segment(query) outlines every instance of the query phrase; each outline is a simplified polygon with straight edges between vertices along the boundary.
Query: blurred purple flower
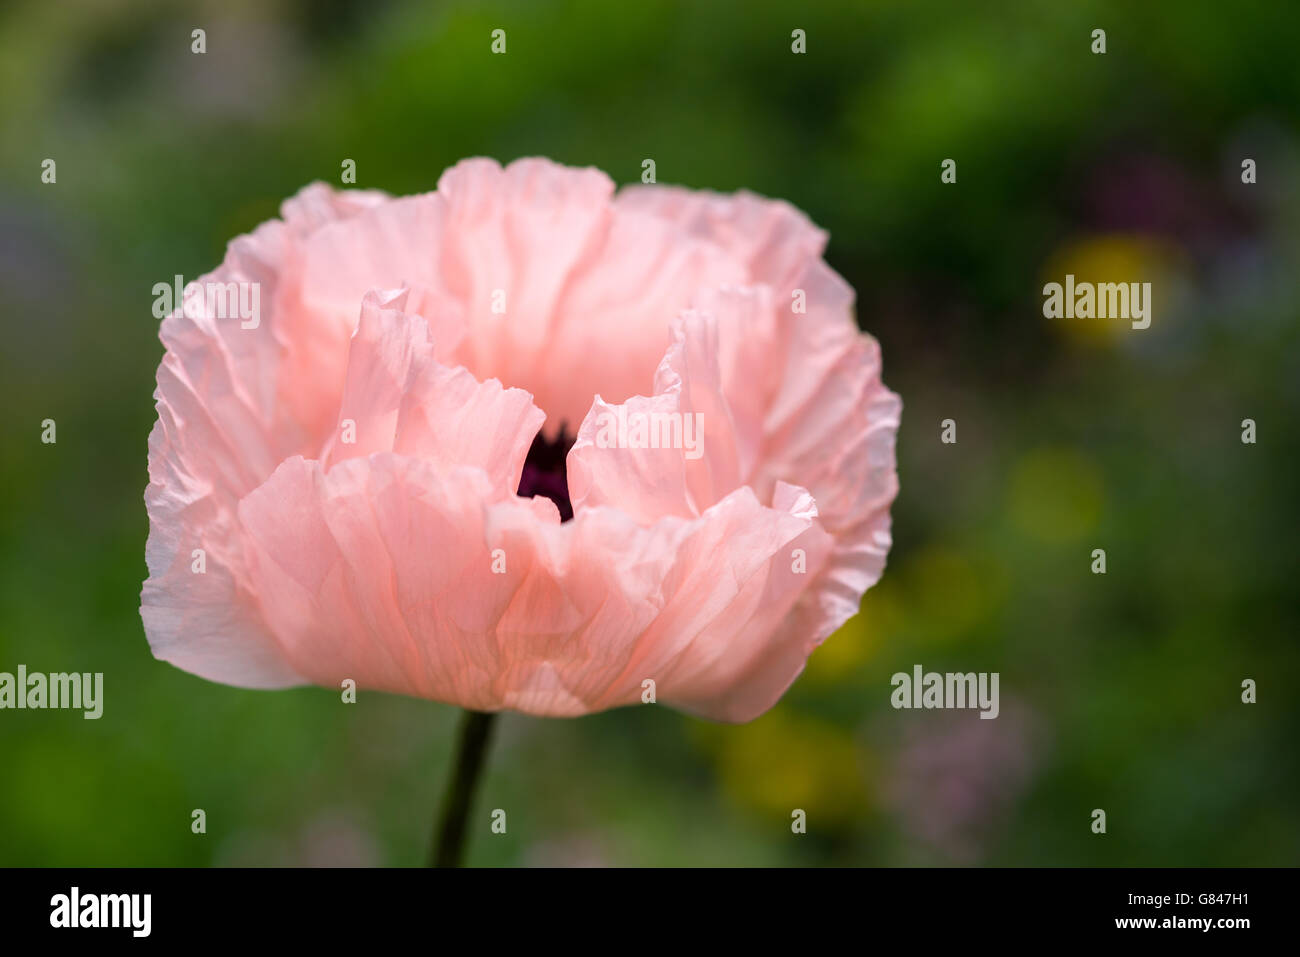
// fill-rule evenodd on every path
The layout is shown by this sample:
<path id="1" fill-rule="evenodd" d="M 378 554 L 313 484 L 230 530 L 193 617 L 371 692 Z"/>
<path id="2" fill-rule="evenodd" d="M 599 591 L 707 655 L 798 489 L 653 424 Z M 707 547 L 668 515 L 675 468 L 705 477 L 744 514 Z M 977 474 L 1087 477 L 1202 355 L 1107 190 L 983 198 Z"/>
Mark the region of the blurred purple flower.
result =
<path id="1" fill-rule="evenodd" d="M 1035 724 L 1022 704 L 1004 699 L 998 719 L 982 720 L 972 711 L 906 711 L 901 743 L 882 785 L 884 805 L 898 816 L 903 833 L 931 854 L 957 864 L 977 863 L 1025 789 L 1035 768 L 1036 748 L 1030 733 Z"/>

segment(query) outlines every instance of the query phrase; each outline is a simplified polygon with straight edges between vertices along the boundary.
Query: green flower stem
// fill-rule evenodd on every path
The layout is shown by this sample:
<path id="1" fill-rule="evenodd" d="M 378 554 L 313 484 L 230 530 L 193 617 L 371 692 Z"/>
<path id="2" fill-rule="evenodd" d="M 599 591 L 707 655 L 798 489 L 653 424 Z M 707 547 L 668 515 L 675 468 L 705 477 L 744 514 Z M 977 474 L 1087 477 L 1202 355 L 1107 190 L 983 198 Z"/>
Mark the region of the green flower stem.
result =
<path id="1" fill-rule="evenodd" d="M 459 739 L 454 771 L 445 794 L 432 852 L 431 867 L 460 867 L 462 862 L 467 820 L 474 794 L 484 763 L 494 721 L 495 714 L 467 710 L 463 714 L 458 735 Z"/>

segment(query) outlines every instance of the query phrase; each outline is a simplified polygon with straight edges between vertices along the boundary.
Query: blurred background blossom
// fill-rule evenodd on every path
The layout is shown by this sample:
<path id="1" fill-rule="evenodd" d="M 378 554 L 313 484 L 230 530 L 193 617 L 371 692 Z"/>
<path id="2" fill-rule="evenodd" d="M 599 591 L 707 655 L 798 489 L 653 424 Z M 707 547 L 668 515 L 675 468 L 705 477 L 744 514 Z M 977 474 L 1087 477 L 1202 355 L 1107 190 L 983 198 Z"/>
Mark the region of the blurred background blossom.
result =
<path id="1" fill-rule="evenodd" d="M 210 685 L 151 659 L 137 613 L 146 526 L 142 497 L 158 344 L 151 285 L 213 268 L 231 238 L 275 214 L 281 200 L 315 178 L 337 183 L 343 159 L 356 160 L 359 186 L 406 193 L 431 189 L 443 168 L 468 155 L 545 155 L 634 183 L 653 157 L 660 181 L 785 197 L 831 233 L 828 260 L 858 289 L 860 322 L 882 342 L 886 382 L 904 397 L 894 549 L 884 578 L 774 710 L 746 727 L 720 727 L 647 706 L 567 722 L 504 718 L 479 799 L 470 861 L 486 864 L 1295 864 L 1300 851 L 1296 468 L 1300 460 L 1300 70 L 1300 14 L 1292 4 L 949 2 L 548 2 L 13 0 L 0 8 L 0 488 L 0 669 L 104 671 L 107 706 L 99 722 L 66 711 L 0 713 L 0 864 L 421 864 L 457 718 L 451 708 L 370 693 L 346 708 L 326 689 L 260 693 Z M 1070 272 L 1090 281 L 1152 281 L 1155 319 L 1143 333 L 1122 322 L 1043 319 L 1041 286 Z M 928 671 L 999 671 L 1003 715 L 891 710 L 889 676 L 920 662 Z M 507 30 L 508 54 L 489 54 L 490 30 Z M 1259 704 L 1240 704 L 1244 677 L 1259 681 Z M 508 811 L 507 834 L 488 833 L 491 809 Z M 58 445 L 37 440 L 45 417 L 58 420 Z M 938 442 L 943 418 L 958 421 L 958 444 Z M 957 184 L 939 183 L 940 162 L 957 159 Z M 1088 829 L 1095 807 L 1109 814 L 1105 838 Z M 206 809 L 207 835 L 190 833 L 191 809 Z M 1108 53 L 1088 52 L 1095 27 L 1107 29 Z M 1242 419 L 1257 420 L 1258 444 L 1240 443 Z M 207 30 L 207 54 L 190 54 L 192 29 Z M 1107 549 L 1107 575 L 1088 571 L 1096 547 Z M 1241 184 L 1242 158 L 1257 161 L 1258 183 Z M 44 158 L 57 159 L 57 184 L 39 182 Z M 792 29 L 807 31 L 807 54 L 790 53 Z M 808 834 L 791 834 L 793 809 L 807 811 Z"/>
<path id="2" fill-rule="evenodd" d="M 997 720 L 971 720 L 971 714 L 951 711 L 908 712 L 883 723 L 876 733 L 888 737 L 896 754 L 882 782 L 885 801 L 898 822 L 900 851 L 906 863 L 954 866 L 979 863 L 1007 828 L 1014 826 L 1016 807 L 1033 775 L 1035 752 L 1048 733 L 1043 720 L 1003 696 Z"/>

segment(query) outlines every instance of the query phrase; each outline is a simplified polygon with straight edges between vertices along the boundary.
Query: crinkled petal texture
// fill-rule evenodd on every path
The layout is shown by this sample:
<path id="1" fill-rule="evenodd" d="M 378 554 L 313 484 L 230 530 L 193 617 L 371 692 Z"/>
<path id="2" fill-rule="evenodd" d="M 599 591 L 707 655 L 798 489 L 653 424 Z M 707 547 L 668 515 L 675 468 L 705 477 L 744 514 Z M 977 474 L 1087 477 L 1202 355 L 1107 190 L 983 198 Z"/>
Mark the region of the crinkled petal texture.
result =
<path id="1" fill-rule="evenodd" d="M 200 676 L 244 687 L 356 684 L 484 709 L 569 717 L 644 700 L 653 681 L 655 700 L 719 720 L 747 721 L 775 704 L 816 646 L 851 616 L 882 571 L 890 543 L 889 508 L 897 491 L 894 445 L 901 404 L 881 383 L 879 347 L 855 327 L 852 290 L 821 260 L 826 236 L 790 205 L 742 193 L 732 197 L 659 186 L 615 190 L 605 175 L 530 158 L 505 166 L 470 159 L 445 172 L 434 193 L 398 199 L 314 184 L 284 205 L 282 217 L 233 242 L 222 265 L 199 282 L 260 290 L 258 322 L 217 314 L 220 298 L 164 319 L 146 499 L 151 524 L 141 611 L 154 654 Z M 524 464 L 536 435 L 576 435 L 566 463 L 574 519 L 563 522 L 553 501 L 517 495 Z"/>

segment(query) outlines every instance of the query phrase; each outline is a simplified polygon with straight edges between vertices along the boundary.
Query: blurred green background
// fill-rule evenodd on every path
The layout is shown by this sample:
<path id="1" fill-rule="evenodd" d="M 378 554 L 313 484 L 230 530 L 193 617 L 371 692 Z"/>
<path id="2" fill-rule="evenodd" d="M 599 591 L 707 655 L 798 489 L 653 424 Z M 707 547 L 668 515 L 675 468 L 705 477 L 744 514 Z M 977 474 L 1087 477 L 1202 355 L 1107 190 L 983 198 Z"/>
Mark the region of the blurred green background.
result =
<path id="1" fill-rule="evenodd" d="M 443 168 L 466 156 L 544 155 L 637 182 L 643 158 L 655 158 L 659 181 L 788 198 L 832 234 L 827 259 L 858 289 L 860 322 L 882 342 L 886 382 L 904 397 L 894 547 L 885 577 L 775 709 L 750 725 L 726 728 L 646 706 L 569 721 L 504 717 L 478 799 L 468 859 L 477 864 L 752 865 L 775 864 L 1295 864 L 1300 858 L 1297 568 L 1300 333 L 1300 11 L 1291 4 L 952 2 L 398 2 L 34 0 L 0 8 L 0 670 L 104 671 L 106 711 L 98 722 L 69 711 L 0 711 L 0 865 L 422 864 L 448 767 L 455 709 L 373 693 L 344 708 L 333 690 L 249 692 L 208 683 L 151 658 L 138 613 L 147 522 L 142 498 L 158 344 L 151 285 L 215 267 L 228 240 L 276 214 L 280 201 L 314 178 L 337 183 L 343 157 L 356 159 L 359 185 L 403 193 L 431 190 Z M 1064 276 L 1155 283 L 1152 327 L 1043 319 L 1041 284 Z M 919 663 L 932 670 L 1000 671 L 1002 717 L 891 709 L 889 675 Z M 488 832 L 490 809 L 507 809 L 508 834 Z M 507 30 L 508 54 L 490 55 L 489 32 Z M 958 444 L 940 444 L 940 420 L 958 421 Z M 1108 574 L 1090 573 L 1092 548 L 1107 549 Z M 808 835 L 791 834 L 791 809 L 807 810 Z M 38 440 L 45 417 L 58 420 L 57 446 Z M 940 183 L 941 160 L 957 159 L 957 184 Z M 1091 833 L 1091 809 L 1107 810 L 1108 834 Z M 207 834 L 191 834 L 190 809 L 206 810 Z M 193 28 L 207 30 L 207 54 L 190 54 Z M 43 158 L 57 159 L 57 184 L 40 183 Z M 1258 681 L 1258 704 L 1241 703 L 1242 679 Z M 1242 419 L 1257 420 L 1258 444 L 1241 443 Z M 1090 52 L 1092 29 L 1107 30 L 1107 54 Z M 1240 182 L 1244 157 L 1258 162 L 1258 183 Z M 794 28 L 806 30 L 807 54 L 790 52 Z"/>

